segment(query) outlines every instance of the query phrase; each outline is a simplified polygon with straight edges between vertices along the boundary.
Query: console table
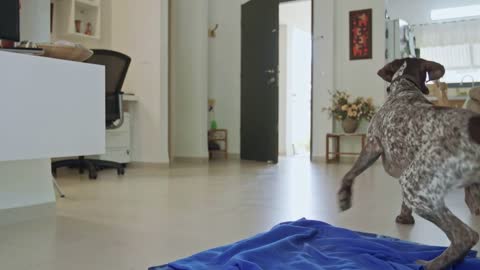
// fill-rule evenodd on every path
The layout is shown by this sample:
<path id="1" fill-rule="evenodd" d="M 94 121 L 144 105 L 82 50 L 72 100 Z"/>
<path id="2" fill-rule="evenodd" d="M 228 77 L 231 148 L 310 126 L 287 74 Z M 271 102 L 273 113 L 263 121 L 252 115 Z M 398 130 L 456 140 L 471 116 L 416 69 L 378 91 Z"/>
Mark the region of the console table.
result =
<path id="1" fill-rule="evenodd" d="M 364 147 L 366 142 L 366 134 L 360 134 L 354 133 L 356 134 L 336 133 L 328 133 L 326 137 L 326 159 L 327 163 L 330 163 L 339 162 L 342 155 L 353 156 L 359 155 L 360 153 L 341 152 L 341 138 L 348 137 L 352 137 L 359 138 L 361 139 L 361 143 L 362 149 L 362 151 Z M 330 143 L 333 139 L 334 144 L 334 148 L 332 152 L 330 149 Z M 333 155 L 333 158 L 330 158 L 331 155 Z"/>

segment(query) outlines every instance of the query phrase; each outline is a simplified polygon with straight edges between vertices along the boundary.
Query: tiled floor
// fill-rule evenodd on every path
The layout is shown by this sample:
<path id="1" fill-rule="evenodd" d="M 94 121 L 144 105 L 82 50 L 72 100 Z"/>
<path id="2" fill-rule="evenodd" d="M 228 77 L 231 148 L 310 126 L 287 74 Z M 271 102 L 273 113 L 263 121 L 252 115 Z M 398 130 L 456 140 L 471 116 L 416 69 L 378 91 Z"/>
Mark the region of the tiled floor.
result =
<path id="1" fill-rule="evenodd" d="M 130 168 L 124 177 L 117 177 L 113 171 L 101 173 L 98 181 L 90 181 L 74 172 L 60 171 L 58 180 L 68 197 L 64 199 L 58 199 L 56 218 L 46 218 L 0 228 L 0 269 L 17 270 L 145 270 L 150 266 L 162 264 L 202 250 L 236 241 L 268 229 L 277 223 L 304 217 L 325 221 L 343 227 L 397 237 L 429 244 L 448 245 L 448 240 L 440 231 L 429 223 L 418 218 L 415 227 L 398 226 L 393 221 L 400 207 L 401 197 L 397 182 L 385 174 L 381 166 L 377 165 L 358 178 L 355 190 L 354 208 L 348 212 L 338 214 L 335 195 L 341 177 L 350 168 L 350 164 L 330 165 L 309 163 L 305 158 L 292 159 L 282 159 L 278 166 L 238 161 L 212 163 L 208 165 L 180 163 L 169 169 L 150 169 Z M 454 212 L 476 229 L 480 229 L 480 218 L 472 217 L 463 202 L 463 192 L 459 190 L 449 196 L 448 203 Z"/>

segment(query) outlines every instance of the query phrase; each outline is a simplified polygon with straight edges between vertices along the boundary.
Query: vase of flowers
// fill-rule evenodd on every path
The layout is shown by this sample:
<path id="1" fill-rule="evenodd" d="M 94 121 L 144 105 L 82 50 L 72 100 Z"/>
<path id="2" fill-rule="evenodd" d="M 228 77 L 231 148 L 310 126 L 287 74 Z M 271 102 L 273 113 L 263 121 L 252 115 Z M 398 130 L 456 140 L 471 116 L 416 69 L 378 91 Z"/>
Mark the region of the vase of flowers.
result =
<path id="1" fill-rule="evenodd" d="M 342 127 L 345 133 L 355 133 L 359 126 L 359 122 L 363 119 L 370 121 L 375 113 L 376 109 L 371 98 L 366 99 L 362 97 L 355 98 L 352 102 L 350 101 L 351 97 L 347 92 L 337 90 L 330 93 L 332 97 L 332 106 L 330 107 L 324 108 L 324 111 L 328 111 L 331 117 L 338 120 L 342 121 Z"/>

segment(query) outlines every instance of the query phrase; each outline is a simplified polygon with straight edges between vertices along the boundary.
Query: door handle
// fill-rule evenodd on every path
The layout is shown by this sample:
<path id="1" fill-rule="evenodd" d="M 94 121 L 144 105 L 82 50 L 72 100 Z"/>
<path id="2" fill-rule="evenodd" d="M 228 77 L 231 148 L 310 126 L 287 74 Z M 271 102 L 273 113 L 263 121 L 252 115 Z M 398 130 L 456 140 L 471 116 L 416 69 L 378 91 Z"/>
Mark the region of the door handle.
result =
<path id="1" fill-rule="evenodd" d="M 278 72 L 274 69 L 269 69 L 265 71 L 265 73 L 274 75 L 275 74 Z"/>

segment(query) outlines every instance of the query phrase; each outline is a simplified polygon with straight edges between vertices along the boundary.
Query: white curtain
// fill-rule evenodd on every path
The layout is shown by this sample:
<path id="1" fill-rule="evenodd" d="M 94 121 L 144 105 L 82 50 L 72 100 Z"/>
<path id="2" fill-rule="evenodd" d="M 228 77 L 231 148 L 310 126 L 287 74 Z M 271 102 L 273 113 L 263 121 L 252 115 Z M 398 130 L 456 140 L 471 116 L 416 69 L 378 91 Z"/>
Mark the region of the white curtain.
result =
<path id="1" fill-rule="evenodd" d="M 420 50 L 421 58 L 432 60 L 443 64 L 446 68 L 450 69 L 461 68 L 468 68 L 472 66 L 472 46 L 468 44 L 463 44 L 461 45 L 455 45 L 438 47 L 421 47 Z M 480 60 L 480 55 L 478 55 L 478 60 Z"/>
<path id="2" fill-rule="evenodd" d="M 417 46 L 421 48 L 430 47 L 438 47 L 456 45 L 467 44 L 480 43 L 480 20 L 472 20 L 468 21 L 464 21 L 444 23 L 438 23 L 422 25 L 417 25 L 413 26 L 416 38 Z"/>

